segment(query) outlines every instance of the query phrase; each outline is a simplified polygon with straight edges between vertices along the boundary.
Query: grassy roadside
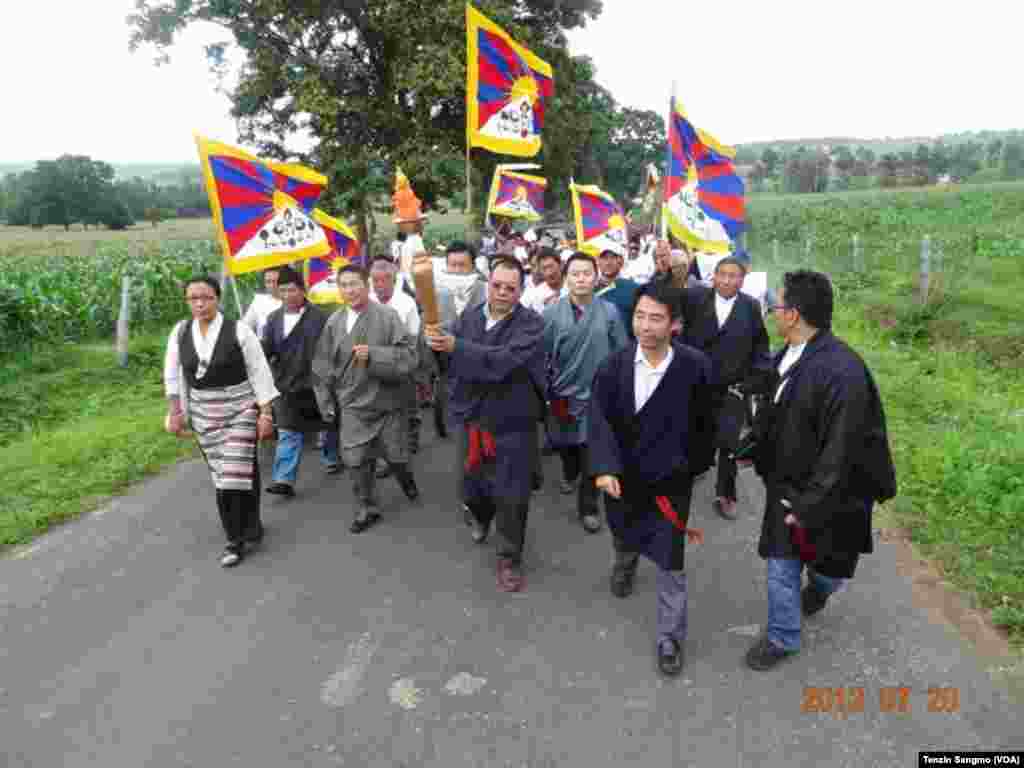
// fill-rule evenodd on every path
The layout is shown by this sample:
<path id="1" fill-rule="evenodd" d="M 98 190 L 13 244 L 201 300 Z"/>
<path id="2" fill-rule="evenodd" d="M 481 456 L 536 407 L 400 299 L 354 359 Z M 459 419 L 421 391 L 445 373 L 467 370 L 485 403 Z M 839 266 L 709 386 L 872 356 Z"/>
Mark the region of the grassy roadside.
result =
<path id="1" fill-rule="evenodd" d="M 5 403 L 0 422 L 0 476 L 6 479 L 0 488 L 0 549 L 27 542 L 51 526 L 97 507 L 107 497 L 182 457 L 193 455 L 193 444 L 164 434 L 162 427 L 165 412 L 161 378 L 165 333 L 140 335 L 133 340 L 129 367 L 118 368 L 111 344 L 67 345 L 32 350 L 0 364 L 0 402 Z"/>

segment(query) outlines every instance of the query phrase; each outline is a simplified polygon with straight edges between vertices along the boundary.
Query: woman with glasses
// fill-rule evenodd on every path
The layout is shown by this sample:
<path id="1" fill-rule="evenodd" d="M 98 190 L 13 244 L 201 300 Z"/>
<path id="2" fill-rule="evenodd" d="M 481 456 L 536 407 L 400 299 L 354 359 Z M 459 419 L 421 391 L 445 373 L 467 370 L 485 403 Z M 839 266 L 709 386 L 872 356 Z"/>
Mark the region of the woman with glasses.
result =
<path id="1" fill-rule="evenodd" d="M 193 319 L 180 321 L 169 335 L 164 368 L 165 391 L 169 404 L 165 427 L 169 433 L 183 436 L 191 426 L 209 468 L 216 491 L 217 507 L 228 542 L 219 562 L 224 568 L 240 564 L 248 547 L 256 547 L 264 537 L 260 516 L 260 484 L 257 457 L 257 440 L 269 438 L 273 432 L 271 404 L 279 395 L 259 340 L 247 324 L 227 319 L 219 310 L 220 287 L 217 281 L 207 276 L 193 278 L 185 285 L 185 297 Z"/>

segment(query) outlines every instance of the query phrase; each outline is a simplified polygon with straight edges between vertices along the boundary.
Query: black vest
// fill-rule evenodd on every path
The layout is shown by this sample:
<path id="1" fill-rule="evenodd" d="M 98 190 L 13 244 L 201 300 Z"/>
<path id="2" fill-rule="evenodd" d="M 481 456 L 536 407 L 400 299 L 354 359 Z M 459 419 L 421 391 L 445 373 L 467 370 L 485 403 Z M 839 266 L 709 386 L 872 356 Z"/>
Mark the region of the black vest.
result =
<path id="1" fill-rule="evenodd" d="M 190 388 L 199 390 L 229 387 L 243 383 L 249 378 L 243 353 L 237 338 L 237 327 L 235 321 L 223 317 L 221 330 L 210 360 L 206 361 L 207 369 L 202 379 L 197 379 L 197 375 L 200 359 L 194 345 L 191 332 L 191 321 L 184 324 L 179 334 L 179 359 Z"/>

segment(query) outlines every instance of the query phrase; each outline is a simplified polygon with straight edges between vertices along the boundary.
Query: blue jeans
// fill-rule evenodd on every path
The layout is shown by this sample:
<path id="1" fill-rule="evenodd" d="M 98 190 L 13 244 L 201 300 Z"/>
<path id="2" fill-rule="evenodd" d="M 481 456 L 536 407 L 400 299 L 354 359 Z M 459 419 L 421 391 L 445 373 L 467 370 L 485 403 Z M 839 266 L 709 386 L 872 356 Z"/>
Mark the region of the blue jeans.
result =
<path id="1" fill-rule="evenodd" d="M 799 559 L 781 558 L 767 558 L 768 621 L 767 628 L 767 637 L 772 644 L 788 651 L 799 651 L 801 632 L 801 575 L 804 565 Z M 808 579 L 822 595 L 831 595 L 845 583 L 846 579 L 829 577 L 819 574 L 808 566 Z"/>
<path id="2" fill-rule="evenodd" d="M 278 433 L 278 439 L 272 471 L 272 482 L 277 483 L 285 483 L 293 486 L 296 481 L 304 443 L 304 436 L 302 432 L 280 429 Z M 322 465 L 336 464 L 338 460 L 338 431 L 326 431 L 324 444 L 321 450 L 321 461 Z"/>

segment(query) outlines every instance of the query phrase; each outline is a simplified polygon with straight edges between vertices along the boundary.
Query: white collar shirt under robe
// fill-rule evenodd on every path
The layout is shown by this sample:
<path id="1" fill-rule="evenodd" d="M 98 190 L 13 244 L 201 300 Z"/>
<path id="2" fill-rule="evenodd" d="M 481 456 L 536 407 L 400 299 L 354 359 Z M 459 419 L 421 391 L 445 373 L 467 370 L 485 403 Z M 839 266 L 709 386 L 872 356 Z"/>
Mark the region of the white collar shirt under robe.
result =
<path id="1" fill-rule="evenodd" d="M 640 411 L 653 394 L 663 377 L 674 357 L 674 352 L 670 344 L 666 358 L 654 368 L 648 361 L 642 349 L 638 344 L 635 359 L 634 390 L 635 400 L 635 413 Z"/>
<path id="2" fill-rule="evenodd" d="M 734 295 L 731 299 L 726 299 L 719 295 L 716 290 L 715 297 L 715 309 L 718 321 L 718 326 L 720 330 L 727 321 L 734 307 L 738 294 Z"/>
<path id="3" fill-rule="evenodd" d="M 300 321 L 306 309 L 306 305 L 304 303 L 298 312 L 290 312 L 286 309 L 283 315 L 283 328 L 284 338 L 287 338 L 291 332 Z"/>
<path id="4" fill-rule="evenodd" d="M 774 398 L 774 402 L 778 402 L 788 381 L 786 374 L 792 366 L 796 364 L 806 348 L 807 342 L 797 345 L 788 347 L 781 360 L 777 369 L 779 376 L 784 378 L 778 386 Z"/>

